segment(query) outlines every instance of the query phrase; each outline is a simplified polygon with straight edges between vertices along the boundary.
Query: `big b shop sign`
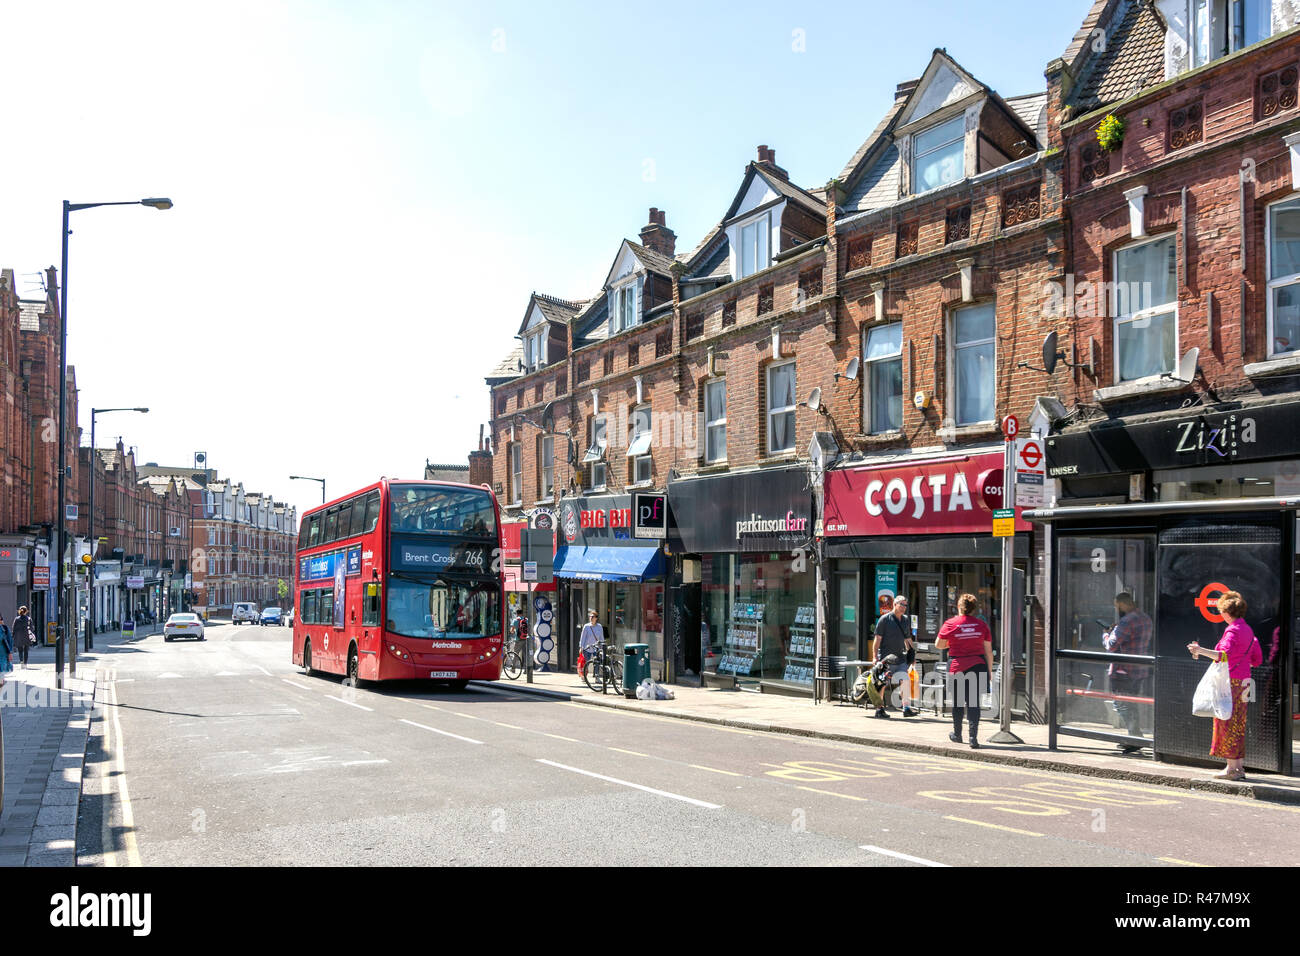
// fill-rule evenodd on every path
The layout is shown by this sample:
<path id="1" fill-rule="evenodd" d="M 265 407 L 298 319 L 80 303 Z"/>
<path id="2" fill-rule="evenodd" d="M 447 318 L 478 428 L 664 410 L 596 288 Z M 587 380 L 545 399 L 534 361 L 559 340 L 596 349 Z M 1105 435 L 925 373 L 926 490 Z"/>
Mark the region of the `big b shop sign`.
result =
<path id="1" fill-rule="evenodd" d="M 828 537 L 939 533 L 991 534 L 992 511 L 1002 506 L 1004 476 L 1000 452 L 924 460 L 912 464 L 877 467 L 866 465 L 828 471 L 825 481 L 825 530 Z M 1029 530 L 1029 526 L 1017 518 L 1016 530 Z"/>

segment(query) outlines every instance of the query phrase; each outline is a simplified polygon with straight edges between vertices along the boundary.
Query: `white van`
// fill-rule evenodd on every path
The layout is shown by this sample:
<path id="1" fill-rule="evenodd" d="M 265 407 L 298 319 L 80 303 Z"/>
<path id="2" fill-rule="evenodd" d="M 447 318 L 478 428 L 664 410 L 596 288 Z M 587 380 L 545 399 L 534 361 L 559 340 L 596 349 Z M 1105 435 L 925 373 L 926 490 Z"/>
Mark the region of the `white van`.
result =
<path id="1" fill-rule="evenodd" d="M 232 623 L 259 623 L 260 611 L 257 605 L 253 602 L 236 602 L 233 607 L 232 616 Z"/>

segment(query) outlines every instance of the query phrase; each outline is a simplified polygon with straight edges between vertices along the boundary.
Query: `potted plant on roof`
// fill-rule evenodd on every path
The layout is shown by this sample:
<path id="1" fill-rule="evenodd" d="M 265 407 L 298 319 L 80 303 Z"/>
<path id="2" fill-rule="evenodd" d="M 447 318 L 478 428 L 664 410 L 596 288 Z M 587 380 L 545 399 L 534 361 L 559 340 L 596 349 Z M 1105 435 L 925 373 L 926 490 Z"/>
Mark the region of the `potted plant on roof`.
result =
<path id="1" fill-rule="evenodd" d="M 1109 153 L 1118 150 L 1123 140 L 1125 129 L 1125 123 L 1123 119 L 1113 114 L 1108 114 L 1097 127 L 1096 136 L 1099 145 L 1102 150 Z"/>

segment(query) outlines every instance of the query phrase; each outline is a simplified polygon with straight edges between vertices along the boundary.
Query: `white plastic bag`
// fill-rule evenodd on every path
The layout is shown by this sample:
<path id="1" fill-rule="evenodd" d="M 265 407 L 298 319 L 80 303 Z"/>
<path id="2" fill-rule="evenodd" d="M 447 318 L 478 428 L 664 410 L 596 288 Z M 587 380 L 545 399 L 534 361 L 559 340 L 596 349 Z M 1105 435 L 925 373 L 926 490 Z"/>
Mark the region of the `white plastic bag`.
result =
<path id="1" fill-rule="evenodd" d="M 1223 720 L 1231 719 L 1233 707 L 1230 679 L 1227 662 L 1214 662 L 1209 667 L 1197 686 L 1193 701 L 1193 715 L 1203 717 L 1213 717 Z"/>
<path id="2" fill-rule="evenodd" d="M 635 690 L 636 699 L 641 700 L 655 700 L 655 684 L 648 678 L 642 680 Z"/>

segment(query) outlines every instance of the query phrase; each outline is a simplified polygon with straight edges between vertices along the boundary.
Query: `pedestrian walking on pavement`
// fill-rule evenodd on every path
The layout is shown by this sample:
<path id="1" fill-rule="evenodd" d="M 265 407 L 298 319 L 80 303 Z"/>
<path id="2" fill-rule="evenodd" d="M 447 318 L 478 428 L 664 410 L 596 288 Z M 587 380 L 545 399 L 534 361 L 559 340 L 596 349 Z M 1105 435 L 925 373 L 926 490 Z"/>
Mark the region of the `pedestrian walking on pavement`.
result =
<path id="1" fill-rule="evenodd" d="M 962 720 L 965 715 L 969 726 L 969 744 L 972 749 L 979 749 L 977 734 L 980 715 L 980 697 L 993 672 L 992 635 L 987 623 L 975 616 L 979 601 L 973 594 L 965 593 L 960 596 L 957 603 L 959 613 L 945 622 L 938 633 L 935 646 L 939 650 L 948 649 L 949 669 L 949 699 L 954 729 L 948 738 L 957 744 L 962 742 Z"/>
<path id="2" fill-rule="evenodd" d="M 0 615 L 0 687 L 4 686 L 6 679 L 4 675 L 12 672 L 13 668 L 12 660 L 14 647 L 12 633 Z"/>
<path id="3" fill-rule="evenodd" d="M 879 661 L 892 654 L 897 659 L 891 667 L 891 684 L 895 687 L 906 687 L 908 680 L 908 662 L 914 652 L 913 635 L 906 597 L 898 596 L 893 601 L 891 609 L 880 617 L 875 626 L 872 652 L 874 660 Z M 888 693 L 882 697 L 882 705 L 876 711 L 876 718 L 888 718 Z M 903 717 L 915 717 L 917 713 L 904 696 Z"/>
<path id="4" fill-rule="evenodd" d="M 19 655 L 20 661 L 23 667 L 27 668 L 30 648 L 35 642 L 34 629 L 27 606 L 20 606 L 13 625 L 12 634 L 12 642 L 15 650 Z"/>
<path id="5" fill-rule="evenodd" d="M 1217 778 L 1237 781 L 1244 780 L 1245 735 L 1249 695 L 1246 683 L 1251 676 L 1251 667 L 1262 664 L 1262 650 L 1253 631 L 1244 619 L 1248 606 L 1239 592 L 1225 590 L 1217 600 L 1217 609 L 1227 623 L 1223 636 L 1212 650 L 1204 648 L 1196 641 L 1186 645 L 1193 658 L 1206 657 L 1216 662 L 1228 662 L 1233 710 L 1228 720 L 1214 719 L 1210 756 L 1223 758 L 1227 762 L 1224 770 L 1213 775 Z"/>

